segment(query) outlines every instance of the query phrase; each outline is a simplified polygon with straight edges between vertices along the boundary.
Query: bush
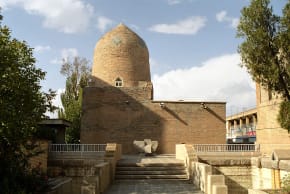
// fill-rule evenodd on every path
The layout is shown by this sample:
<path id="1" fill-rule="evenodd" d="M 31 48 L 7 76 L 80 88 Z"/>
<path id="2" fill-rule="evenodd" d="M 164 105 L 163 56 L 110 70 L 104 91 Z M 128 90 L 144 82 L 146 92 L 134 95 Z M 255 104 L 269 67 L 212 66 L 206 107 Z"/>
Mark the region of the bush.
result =
<path id="1" fill-rule="evenodd" d="M 287 174 L 287 175 L 283 177 L 282 182 L 282 189 L 283 193 L 288 194 L 290 194 L 290 174 Z"/>

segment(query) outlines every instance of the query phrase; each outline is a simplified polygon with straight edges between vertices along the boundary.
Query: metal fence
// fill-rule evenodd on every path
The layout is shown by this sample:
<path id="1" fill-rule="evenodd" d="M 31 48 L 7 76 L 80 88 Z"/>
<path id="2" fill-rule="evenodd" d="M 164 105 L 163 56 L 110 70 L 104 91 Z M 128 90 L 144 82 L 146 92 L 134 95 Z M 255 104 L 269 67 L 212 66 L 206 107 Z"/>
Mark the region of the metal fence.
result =
<path id="1" fill-rule="evenodd" d="M 106 144 L 50 144 L 49 147 L 49 152 L 105 152 L 106 148 Z"/>
<path id="2" fill-rule="evenodd" d="M 194 151 L 197 152 L 259 152 L 260 150 L 260 145 L 258 144 L 193 144 Z"/>

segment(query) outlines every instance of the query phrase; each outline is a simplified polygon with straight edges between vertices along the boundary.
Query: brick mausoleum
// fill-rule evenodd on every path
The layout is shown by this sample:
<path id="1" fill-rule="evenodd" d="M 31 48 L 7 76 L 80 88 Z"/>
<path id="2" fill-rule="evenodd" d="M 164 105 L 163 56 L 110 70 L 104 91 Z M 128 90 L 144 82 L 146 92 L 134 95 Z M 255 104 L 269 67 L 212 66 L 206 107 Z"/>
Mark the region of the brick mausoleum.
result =
<path id="1" fill-rule="evenodd" d="M 83 96 L 81 134 L 81 143 L 108 143 L 112 142 L 122 144 L 122 149 L 123 153 L 136 153 L 133 144 L 133 140 L 142 140 L 146 139 L 157 140 L 159 145 L 156 153 L 175 153 L 175 144 L 183 143 L 190 144 L 214 144 L 226 142 L 225 113 L 225 102 L 199 102 L 177 101 L 153 101 L 153 86 L 151 82 L 149 59 L 149 53 L 145 42 L 134 32 L 123 24 L 121 24 L 107 33 L 97 42 L 94 53 L 92 73 L 93 78 L 88 87 L 84 89 Z"/>

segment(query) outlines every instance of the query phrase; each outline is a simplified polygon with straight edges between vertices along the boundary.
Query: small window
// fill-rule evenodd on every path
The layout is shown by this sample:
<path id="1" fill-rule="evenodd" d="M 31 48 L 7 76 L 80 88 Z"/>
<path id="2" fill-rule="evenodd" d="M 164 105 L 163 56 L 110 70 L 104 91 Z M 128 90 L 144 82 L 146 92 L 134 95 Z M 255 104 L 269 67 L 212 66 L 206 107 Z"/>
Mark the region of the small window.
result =
<path id="1" fill-rule="evenodd" d="M 115 86 L 118 87 L 122 87 L 123 86 L 123 82 L 122 79 L 118 78 L 115 80 Z"/>

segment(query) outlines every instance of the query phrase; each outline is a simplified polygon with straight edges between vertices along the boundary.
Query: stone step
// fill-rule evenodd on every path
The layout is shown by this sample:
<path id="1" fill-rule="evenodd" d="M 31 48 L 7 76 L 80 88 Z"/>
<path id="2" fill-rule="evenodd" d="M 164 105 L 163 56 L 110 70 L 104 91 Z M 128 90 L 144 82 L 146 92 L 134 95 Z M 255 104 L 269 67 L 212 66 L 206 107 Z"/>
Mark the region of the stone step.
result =
<path id="1" fill-rule="evenodd" d="M 116 165 L 115 178 L 117 180 L 148 180 L 152 179 L 153 180 L 169 180 L 176 181 L 178 180 L 185 181 L 189 179 L 187 171 L 183 161 L 175 159 L 175 155 L 170 156 L 166 155 L 162 156 L 158 155 L 150 157 L 134 156 L 129 156 L 120 160 Z"/>
<path id="2" fill-rule="evenodd" d="M 186 170 L 178 170 L 162 171 L 151 171 L 147 170 L 143 171 L 123 171 L 117 170 L 116 173 L 116 175 L 187 175 Z"/>
<path id="3" fill-rule="evenodd" d="M 187 184 L 192 184 L 192 182 L 188 179 L 177 179 L 171 178 L 173 179 L 134 179 L 136 180 L 128 179 L 119 179 L 114 181 L 114 183 L 127 183 L 134 184 L 138 183 L 136 184 L 142 183 L 149 184 L 147 183 L 152 184 L 174 184 L 178 183 Z"/>
<path id="4" fill-rule="evenodd" d="M 188 180 L 188 175 L 159 175 L 120 175 L 116 174 L 115 177 L 115 179 L 164 179 L 162 180 L 169 179 L 186 180 Z"/>
<path id="5" fill-rule="evenodd" d="M 129 166 L 117 166 L 117 170 L 122 171 L 148 171 L 146 170 L 151 171 L 159 171 L 163 170 L 163 171 L 180 170 L 185 170 L 185 167 L 183 166 L 155 166 L 143 167 L 139 167 L 133 166 L 135 167 Z"/>
<path id="6" fill-rule="evenodd" d="M 184 163 L 117 163 L 117 167 L 127 167 L 125 166 L 130 167 L 174 167 L 179 166 L 184 167 Z"/>

